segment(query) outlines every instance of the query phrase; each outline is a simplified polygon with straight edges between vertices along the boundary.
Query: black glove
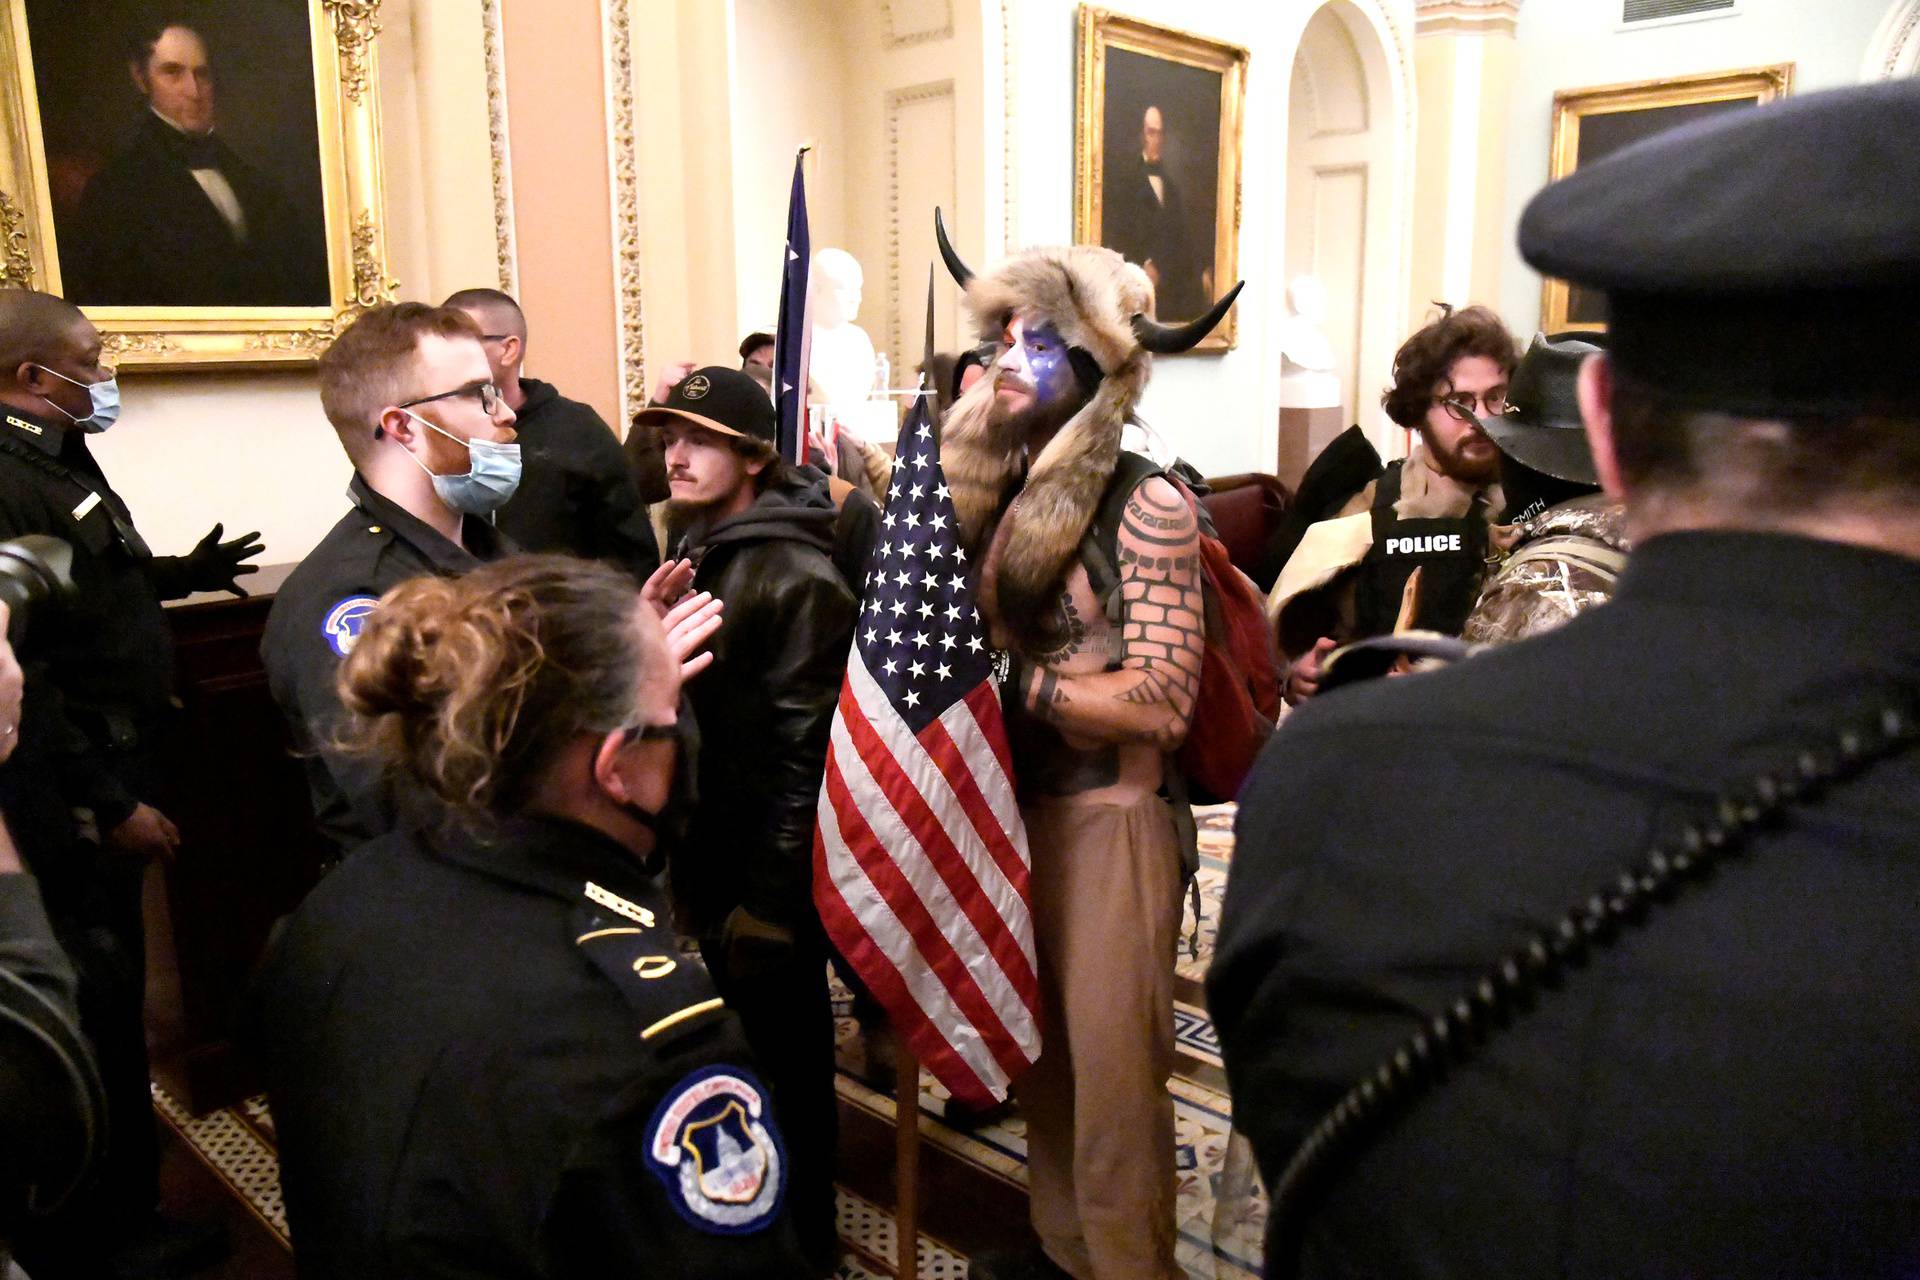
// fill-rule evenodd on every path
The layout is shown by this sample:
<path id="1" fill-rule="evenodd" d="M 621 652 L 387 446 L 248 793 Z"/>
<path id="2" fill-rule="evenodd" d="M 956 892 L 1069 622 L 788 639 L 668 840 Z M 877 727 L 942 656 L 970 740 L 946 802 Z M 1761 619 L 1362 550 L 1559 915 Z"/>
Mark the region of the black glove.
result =
<path id="1" fill-rule="evenodd" d="M 181 558 L 182 584 L 191 591 L 227 591 L 244 598 L 248 593 L 236 584 L 237 577 L 258 572 L 258 566 L 243 563 L 265 550 L 256 531 L 225 542 L 220 541 L 224 525 L 217 523 L 187 556 Z"/>

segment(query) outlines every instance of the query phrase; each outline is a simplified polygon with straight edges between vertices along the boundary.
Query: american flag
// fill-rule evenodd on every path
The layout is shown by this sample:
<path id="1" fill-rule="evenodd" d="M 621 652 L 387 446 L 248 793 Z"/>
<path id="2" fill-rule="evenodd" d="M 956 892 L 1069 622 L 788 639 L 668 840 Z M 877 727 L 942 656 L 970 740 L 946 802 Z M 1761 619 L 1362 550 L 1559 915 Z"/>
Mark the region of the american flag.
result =
<path id="1" fill-rule="evenodd" d="M 880 546 L 870 569 L 858 628 L 834 721 L 816 825 L 814 895 L 829 936 L 883 1006 L 909 1048 L 955 1097 L 979 1107 L 1005 1097 L 1009 1082 L 1037 1058 L 1040 1046 L 1027 839 L 1014 796 L 1008 745 L 983 624 L 977 611 L 924 395 L 901 431 Z"/>
<path id="2" fill-rule="evenodd" d="M 803 146 L 797 150 L 791 187 L 787 239 L 785 244 L 775 346 L 776 410 L 776 450 L 782 458 L 797 464 L 806 462 L 807 387 L 810 370 L 810 238 L 805 193 L 804 156 L 810 148 Z"/>

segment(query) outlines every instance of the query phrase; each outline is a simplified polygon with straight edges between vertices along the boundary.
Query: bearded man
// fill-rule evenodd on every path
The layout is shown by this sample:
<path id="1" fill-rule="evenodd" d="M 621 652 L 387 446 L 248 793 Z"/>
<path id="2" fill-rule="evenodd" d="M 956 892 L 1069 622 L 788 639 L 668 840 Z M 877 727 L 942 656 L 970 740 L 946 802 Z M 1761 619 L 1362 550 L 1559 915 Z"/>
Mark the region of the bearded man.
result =
<path id="1" fill-rule="evenodd" d="M 1332 442 L 1303 476 L 1293 509 L 1268 548 L 1259 580 L 1273 583 L 1268 609 L 1290 667 L 1284 692 L 1295 706 L 1318 691 L 1324 656 L 1341 644 L 1412 627 L 1457 636 L 1478 596 L 1486 569 L 1489 527 L 1503 514 L 1498 449 L 1478 424 L 1480 418 L 1501 414 L 1517 355 L 1515 340 L 1491 310 L 1474 306 L 1444 313 L 1408 338 L 1394 356 L 1394 383 L 1381 399 L 1390 419 L 1420 436 L 1407 458 L 1384 465 L 1357 425 Z"/>
<path id="2" fill-rule="evenodd" d="M 1178 327 L 1151 322 L 1152 289 L 1144 273 L 1109 250 L 1090 246 L 1029 250 L 976 278 L 959 262 L 936 219 L 940 247 L 984 333 L 999 337 L 990 372 L 961 397 L 944 421 L 941 458 L 969 553 L 981 567 L 977 600 L 997 648 L 1007 656 L 1002 688 L 1019 799 L 1032 853 L 1031 891 L 1044 1040 L 1040 1060 L 1014 1087 L 1027 1119 L 1031 1216 L 1043 1252 L 1019 1258 L 975 1261 L 975 1276 L 1071 1276 L 1104 1280 L 1175 1277 L 1173 1109 L 1166 1088 L 1172 1065 L 1172 976 L 1180 916 L 1181 854 L 1173 813 L 1161 790 L 1168 757 L 1185 739 L 1202 668 L 1203 601 L 1195 514 L 1168 478 L 1123 467 L 1119 440 L 1149 377 L 1151 353 L 1187 350 L 1225 315 L 1232 293 L 1199 320 Z M 1110 555 L 1117 568 L 1117 612 L 1097 596 L 1081 556 L 1083 542 L 1118 473 L 1134 480 Z"/>

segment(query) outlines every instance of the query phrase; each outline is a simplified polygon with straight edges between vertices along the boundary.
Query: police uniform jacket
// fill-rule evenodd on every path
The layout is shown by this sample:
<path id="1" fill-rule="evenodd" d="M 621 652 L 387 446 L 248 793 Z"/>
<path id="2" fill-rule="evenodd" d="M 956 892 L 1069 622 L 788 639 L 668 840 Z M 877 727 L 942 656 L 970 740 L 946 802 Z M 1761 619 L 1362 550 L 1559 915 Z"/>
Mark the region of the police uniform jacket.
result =
<path id="1" fill-rule="evenodd" d="M 523 452 L 524 470 L 518 489 L 497 515 L 497 525 L 521 550 L 563 553 L 615 563 L 643 582 L 661 561 L 653 527 L 620 442 L 592 407 L 562 396 L 550 383 L 521 379 L 526 398 L 514 423 Z"/>
<path id="2" fill-rule="evenodd" d="M 35 610 L 19 653 L 27 678 L 20 745 L 0 780 L 17 843 L 44 876 L 51 845 L 65 846 L 75 809 L 89 812 L 98 834 L 109 832 L 132 814 L 143 779 L 138 760 L 152 752 L 175 704 L 172 642 L 160 601 L 188 595 L 179 558 L 154 556 L 86 446 L 85 434 L 59 416 L 0 406 L 0 540 L 45 533 L 70 544 L 75 591 L 66 600 L 45 602 Z"/>
<path id="3" fill-rule="evenodd" d="M 312 892 L 268 950 L 253 991 L 250 1023 L 265 1069 L 297 1262 L 306 1280 L 422 1280 L 433 1277 L 802 1276 L 783 1203 L 786 1175 L 783 1143 L 736 1026 L 697 958 L 679 953 L 663 900 L 630 852 L 596 830 L 558 818 L 526 816 L 471 831 L 450 823 L 430 834 L 401 829 L 358 851 Z"/>
<path id="4" fill-rule="evenodd" d="M 712 933 L 736 905 L 769 923 L 791 926 L 812 920 L 813 832 L 833 711 L 839 696 L 860 605 L 832 559 L 837 518 L 824 475 L 810 469 L 785 468 L 747 512 L 691 533 L 682 552 L 697 558 L 693 589 L 710 591 L 726 603 L 721 625 L 710 644 L 713 666 L 687 687 L 699 726 L 698 799 L 688 838 L 688 855 L 672 862 L 674 886 L 695 932 Z"/>
<path id="5" fill-rule="evenodd" d="M 1275 734 L 1242 794 L 1236 848 L 1209 986 L 1240 1128 L 1251 1137 L 1269 1187 L 1323 1111 L 1510 950 L 1601 889 L 1723 789 L 1785 764 L 1920 678 L 1920 560 L 1788 535 L 1667 533 L 1636 549 L 1612 601 L 1537 639 L 1487 652 L 1446 670 L 1335 691 L 1302 708 Z M 1920 757 L 1910 751 L 1837 786 L 1628 929 L 1443 1080 L 1333 1178 L 1324 1207 L 1307 1220 L 1304 1275 L 1332 1277 L 1905 1276 L 1920 1273 L 1920 988 L 1920 930 Z"/>
<path id="6" fill-rule="evenodd" d="M 277 594 L 266 622 L 261 652 L 273 698 L 287 720 L 295 749 L 302 754 L 317 825 L 342 852 L 394 826 L 395 798 L 379 769 L 322 748 L 333 740 L 343 715 L 334 683 L 338 668 L 382 594 L 405 580 L 429 574 L 456 576 L 516 549 L 484 519 L 464 516 L 459 546 L 370 487 L 357 473 L 347 491 L 353 506 L 287 579 Z"/>

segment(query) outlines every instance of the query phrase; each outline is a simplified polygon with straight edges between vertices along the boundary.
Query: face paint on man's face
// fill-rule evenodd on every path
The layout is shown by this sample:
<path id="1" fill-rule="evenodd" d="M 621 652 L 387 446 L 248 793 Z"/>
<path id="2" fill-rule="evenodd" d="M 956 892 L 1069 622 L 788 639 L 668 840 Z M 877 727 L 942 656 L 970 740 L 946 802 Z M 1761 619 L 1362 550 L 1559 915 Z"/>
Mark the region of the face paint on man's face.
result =
<path id="1" fill-rule="evenodd" d="M 1003 387 L 1016 394 L 1024 390 L 1033 405 L 1055 406 L 1075 391 L 1076 381 L 1067 345 L 1053 326 L 1044 324 L 1030 327 L 1016 317 L 1010 324 L 1003 338 L 1004 351 L 997 365 Z"/>

